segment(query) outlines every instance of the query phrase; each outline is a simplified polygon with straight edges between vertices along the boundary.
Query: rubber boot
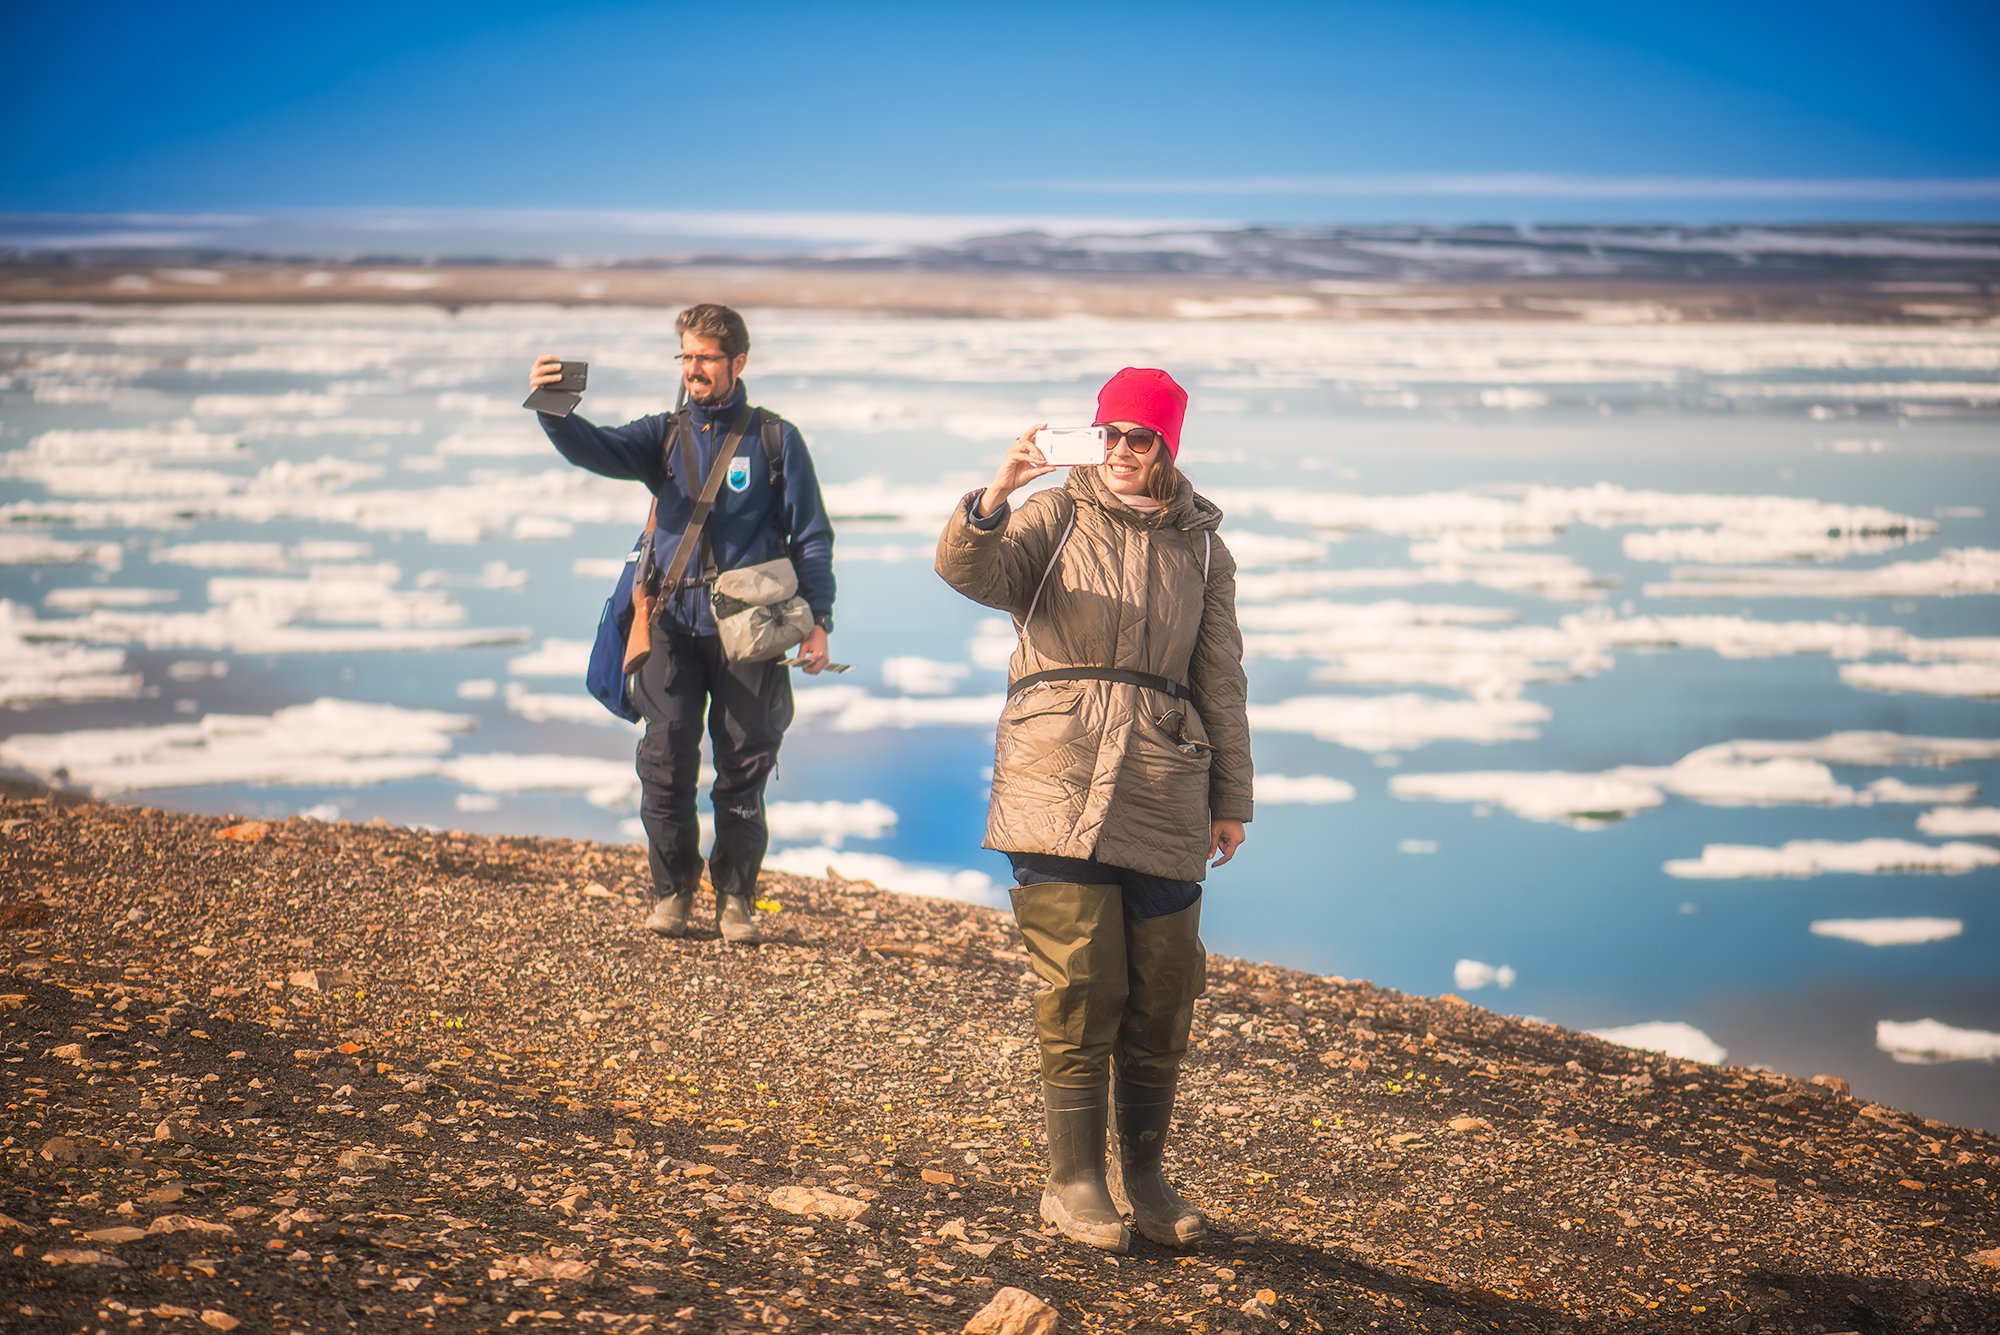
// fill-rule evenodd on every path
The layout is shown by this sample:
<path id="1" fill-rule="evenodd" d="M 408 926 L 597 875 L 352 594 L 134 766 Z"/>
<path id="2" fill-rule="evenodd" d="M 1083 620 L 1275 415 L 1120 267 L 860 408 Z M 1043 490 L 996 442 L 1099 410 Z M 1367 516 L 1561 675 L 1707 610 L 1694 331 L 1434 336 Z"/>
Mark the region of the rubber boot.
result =
<path id="1" fill-rule="evenodd" d="M 644 925 L 651 931 L 670 938 L 684 937 L 687 933 L 692 909 L 693 893 L 689 891 L 656 898 Z"/>
<path id="2" fill-rule="evenodd" d="M 717 916 L 720 933 L 724 941 L 732 944 L 753 945 L 761 943 L 762 937 L 754 919 L 753 906 L 747 897 L 731 895 L 718 896 Z"/>
<path id="3" fill-rule="evenodd" d="M 1175 1085 L 1157 1088 L 1135 1085 L 1120 1079 L 1114 1086 L 1113 1116 L 1116 1135 L 1108 1187 L 1114 1203 L 1130 1216 L 1139 1234 L 1166 1247 L 1188 1247 L 1204 1238 L 1206 1223 L 1204 1216 L 1169 1184 L 1162 1173 L 1162 1156 L 1172 1121 L 1176 1092 Z"/>
<path id="4" fill-rule="evenodd" d="M 1117 886 L 1050 882 L 1018 887 L 1011 893 L 1015 914 L 1036 973 L 1047 987 L 1034 1000 L 1043 1082 L 1071 1090 L 1101 1088 L 1109 1083 L 1112 1047 L 1117 1038 L 1129 987 L 1121 890 Z"/>
<path id="5" fill-rule="evenodd" d="M 1171 1123 L 1180 1066 L 1186 1054 L 1195 1003 L 1206 987 L 1205 953 L 1199 935 L 1200 902 L 1178 913 L 1127 922 L 1129 989 L 1115 1052 L 1114 1117 L 1117 1142 L 1113 1153 L 1112 1194 L 1143 1236 L 1167 1246 L 1187 1246 L 1205 1233 L 1204 1217 L 1169 1185 L 1161 1174 L 1162 1153 Z"/>
<path id="6" fill-rule="evenodd" d="M 1130 1233 L 1109 1193 L 1105 1176 L 1107 1090 L 1103 1085 L 1092 1089 L 1074 1089 L 1044 1084 L 1043 1091 L 1050 1169 L 1040 1204 L 1040 1217 L 1071 1239 L 1093 1247 L 1123 1253 L 1130 1249 Z"/>
<path id="7" fill-rule="evenodd" d="M 1034 1001 L 1043 1080 L 1050 1172 L 1040 1205 L 1041 1217 L 1078 1242 L 1121 1252 L 1129 1248 L 1129 1232 L 1110 1199 L 1105 1179 L 1105 1145 L 1111 1054 L 1124 1008 L 1128 985 L 1122 894 L 1117 886 L 1051 882 L 1017 887 L 1012 895 L 1016 918 L 1038 976 L 1047 985 Z"/>

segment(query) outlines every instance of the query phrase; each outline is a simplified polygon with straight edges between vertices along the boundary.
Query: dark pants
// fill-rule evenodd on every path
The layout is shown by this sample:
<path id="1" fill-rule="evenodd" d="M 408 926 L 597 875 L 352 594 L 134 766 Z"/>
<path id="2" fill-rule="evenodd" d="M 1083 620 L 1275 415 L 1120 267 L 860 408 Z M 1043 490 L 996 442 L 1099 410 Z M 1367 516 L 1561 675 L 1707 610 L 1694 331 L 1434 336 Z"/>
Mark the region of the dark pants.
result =
<path id="1" fill-rule="evenodd" d="M 641 818 L 647 833 L 654 896 L 690 893 L 697 888 L 702 867 L 696 809 L 700 738 L 706 721 L 717 778 L 712 791 L 716 838 L 709 860 L 710 881 L 719 894 L 752 898 L 768 841 L 763 791 L 776 763 L 780 742 L 794 715 L 789 669 L 777 663 L 731 664 L 724 659 L 718 637 L 685 635 L 655 628 L 652 651 L 631 692 L 647 723 L 637 749 L 636 769 L 642 785 Z"/>
<path id="2" fill-rule="evenodd" d="M 1203 890 L 1199 882 L 1177 881 L 1093 861 L 1036 853 L 1008 852 L 1017 884 L 1024 886 L 1055 882 L 1114 885 L 1122 889 L 1122 913 L 1127 920 L 1141 920 L 1179 913 L 1197 903 Z"/>

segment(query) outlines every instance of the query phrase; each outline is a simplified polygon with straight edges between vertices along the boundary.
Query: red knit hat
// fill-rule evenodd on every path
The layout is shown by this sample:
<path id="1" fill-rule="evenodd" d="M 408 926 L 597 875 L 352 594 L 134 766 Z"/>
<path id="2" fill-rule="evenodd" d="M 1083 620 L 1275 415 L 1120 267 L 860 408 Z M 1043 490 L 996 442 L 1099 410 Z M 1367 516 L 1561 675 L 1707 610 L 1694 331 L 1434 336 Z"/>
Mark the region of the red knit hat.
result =
<path id="1" fill-rule="evenodd" d="M 1115 374 L 1098 393 L 1095 424 L 1127 421 L 1155 429 L 1161 433 L 1170 457 L 1177 459 L 1180 434 L 1187 406 L 1187 394 L 1164 370 L 1127 367 Z"/>

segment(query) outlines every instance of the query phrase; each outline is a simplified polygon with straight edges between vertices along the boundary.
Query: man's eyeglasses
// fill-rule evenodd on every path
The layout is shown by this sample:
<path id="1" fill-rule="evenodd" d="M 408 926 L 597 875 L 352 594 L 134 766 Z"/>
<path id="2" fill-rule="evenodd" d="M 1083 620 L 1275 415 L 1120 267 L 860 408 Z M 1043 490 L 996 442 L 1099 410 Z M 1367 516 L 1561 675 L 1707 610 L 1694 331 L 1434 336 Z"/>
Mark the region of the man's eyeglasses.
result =
<path id="1" fill-rule="evenodd" d="M 1161 438 L 1160 433 L 1150 428 L 1140 427 L 1124 429 L 1111 425 L 1102 425 L 1106 435 L 1106 449 L 1107 455 L 1122 440 L 1132 454 L 1142 456 L 1151 451 Z"/>
<path id="2" fill-rule="evenodd" d="M 704 363 L 724 362 L 729 360 L 728 354 L 681 353 L 676 355 L 675 360 L 685 366 L 691 364 L 698 366 Z"/>

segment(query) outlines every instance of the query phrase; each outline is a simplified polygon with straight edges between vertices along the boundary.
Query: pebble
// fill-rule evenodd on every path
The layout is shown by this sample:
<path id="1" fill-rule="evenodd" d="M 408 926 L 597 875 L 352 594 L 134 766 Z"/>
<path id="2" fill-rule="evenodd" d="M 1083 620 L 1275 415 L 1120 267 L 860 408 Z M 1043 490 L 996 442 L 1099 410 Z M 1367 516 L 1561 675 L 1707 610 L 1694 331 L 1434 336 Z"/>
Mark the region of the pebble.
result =
<path id="1" fill-rule="evenodd" d="M 1052 1335 L 1058 1328 L 1059 1316 L 1056 1310 L 1030 1291 L 1008 1285 L 1000 1289 L 989 1302 L 971 1317 L 962 1328 L 962 1335 Z"/>
<path id="2" fill-rule="evenodd" d="M 774 1189 L 766 1199 L 773 1208 L 797 1215 L 826 1217 L 841 1220 L 856 1220 L 867 1211 L 869 1203 L 819 1188 L 785 1185 Z"/>

